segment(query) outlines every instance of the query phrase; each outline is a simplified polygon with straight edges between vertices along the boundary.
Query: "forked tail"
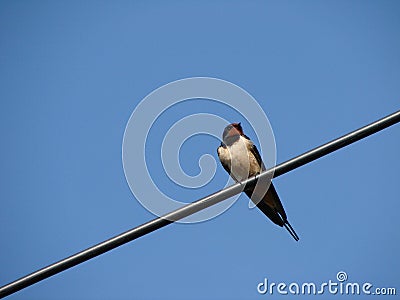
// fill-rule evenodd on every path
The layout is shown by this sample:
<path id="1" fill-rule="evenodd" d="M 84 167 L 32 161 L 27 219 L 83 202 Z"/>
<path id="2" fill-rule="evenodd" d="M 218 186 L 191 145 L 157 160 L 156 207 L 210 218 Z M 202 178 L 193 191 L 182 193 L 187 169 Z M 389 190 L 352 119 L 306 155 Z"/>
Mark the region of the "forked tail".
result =
<path id="1" fill-rule="evenodd" d="M 299 238 L 295 231 L 288 221 L 286 220 L 284 224 L 285 227 L 295 240 L 298 241 L 299 239 Z"/>

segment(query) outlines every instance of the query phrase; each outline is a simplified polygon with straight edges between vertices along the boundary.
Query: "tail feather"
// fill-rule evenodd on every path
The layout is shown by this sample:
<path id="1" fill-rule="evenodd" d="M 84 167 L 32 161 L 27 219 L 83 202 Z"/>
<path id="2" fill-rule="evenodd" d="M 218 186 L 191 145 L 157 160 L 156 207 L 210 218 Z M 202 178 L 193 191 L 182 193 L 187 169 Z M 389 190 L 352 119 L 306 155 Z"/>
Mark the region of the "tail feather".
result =
<path id="1" fill-rule="evenodd" d="M 283 227 L 283 225 L 297 242 L 299 238 L 295 231 L 288 221 L 287 216 L 277 193 L 275 188 L 271 182 L 269 189 L 261 201 L 258 201 L 257 196 L 253 194 L 251 189 L 245 191 L 248 197 L 252 199 L 256 204 L 257 206 L 271 221 L 279 226 Z"/>
<path id="2" fill-rule="evenodd" d="M 295 231 L 292 227 L 288 221 L 287 220 L 284 224 L 285 227 L 292 236 L 296 241 L 299 241 L 299 238 Z"/>

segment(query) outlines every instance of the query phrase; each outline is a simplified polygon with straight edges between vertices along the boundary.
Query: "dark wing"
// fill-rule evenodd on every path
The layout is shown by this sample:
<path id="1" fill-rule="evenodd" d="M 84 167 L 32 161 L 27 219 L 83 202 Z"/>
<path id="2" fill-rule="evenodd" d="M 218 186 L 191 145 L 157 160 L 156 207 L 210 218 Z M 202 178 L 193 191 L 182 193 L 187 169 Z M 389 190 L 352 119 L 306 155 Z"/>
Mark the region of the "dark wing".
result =
<path id="1" fill-rule="evenodd" d="M 288 220 L 285 212 L 278 195 L 272 183 L 272 181 L 266 194 L 261 202 L 265 202 L 269 207 L 273 208 L 273 212 L 276 214 L 277 212 L 280 215 L 282 220 L 284 221 Z M 255 157 L 257 161 L 261 166 L 263 171 L 265 170 L 265 167 L 263 163 L 257 147 L 253 144 L 252 150 Z M 276 223 L 280 223 L 282 222 L 277 222 L 273 221 Z M 272 219 L 274 219 L 269 216 L 267 217 L 270 217 L 272 221 Z M 265 214 L 264 210 L 262 210 Z"/>
<path id="2" fill-rule="evenodd" d="M 264 165 L 260 154 L 256 146 L 253 143 L 251 150 L 255 157 L 258 163 L 261 167 L 261 168 L 264 172 L 265 169 L 265 166 Z M 250 140 L 248 136 L 244 135 L 243 136 L 243 137 L 249 140 Z"/>
<path id="3" fill-rule="evenodd" d="M 265 167 L 263 163 L 262 159 L 256 146 L 253 143 L 252 150 L 252 151 L 259 165 L 261 166 L 261 170 L 264 171 L 265 169 Z"/>
<path id="4" fill-rule="evenodd" d="M 219 156 L 219 151 L 218 151 L 221 147 L 222 148 L 226 149 L 227 148 L 225 144 L 222 142 L 221 141 L 221 145 L 217 148 L 217 153 L 220 160 L 221 164 L 228 174 L 230 174 L 231 173 L 230 166 L 226 161 L 222 160 L 221 159 Z"/>
<path id="5" fill-rule="evenodd" d="M 256 205 L 272 222 L 280 226 L 284 226 L 296 241 L 300 240 L 298 236 L 289 222 L 288 223 L 287 217 L 278 195 L 276 191 L 272 182 L 266 194 L 262 200 Z M 250 197 L 251 193 L 245 193 Z"/>
<path id="6" fill-rule="evenodd" d="M 267 193 L 262 202 L 264 202 L 270 206 L 271 207 L 272 207 L 275 212 L 279 213 L 283 221 L 287 221 L 287 216 L 284 209 L 276 190 L 274 186 L 271 181 L 271 183 Z"/>

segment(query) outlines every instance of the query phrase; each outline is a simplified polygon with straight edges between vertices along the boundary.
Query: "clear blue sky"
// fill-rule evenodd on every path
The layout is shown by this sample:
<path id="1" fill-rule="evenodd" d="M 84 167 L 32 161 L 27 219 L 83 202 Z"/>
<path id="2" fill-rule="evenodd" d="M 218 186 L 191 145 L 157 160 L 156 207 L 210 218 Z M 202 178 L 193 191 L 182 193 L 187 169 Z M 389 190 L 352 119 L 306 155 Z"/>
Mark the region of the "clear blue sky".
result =
<path id="1" fill-rule="evenodd" d="M 139 102 L 154 89 L 174 80 L 196 76 L 217 77 L 237 84 L 253 95 L 267 114 L 275 134 L 277 149 L 277 161 L 281 162 L 399 109 L 400 103 L 400 2 L 394 1 L 139 1 L 0 1 L 0 237 L 0 286 L 6 283 L 154 218 L 134 198 L 125 180 L 121 157 L 122 139 L 128 118 Z M 400 294 L 400 218 L 399 160 L 400 146 L 400 129 L 397 125 L 278 178 L 274 181 L 292 224 L 302 239 L 297 243 L 282 229 L 274 225 L 256 210 L 248 210 L 248 200 L 243 196 L 225 213 L 212 220 L 196 224 L 174 224 L 12 295 L 8 299 L 258 299 L 285 296 L 257 294 L 256 286 L 266 277 L 273 282 L 322 282 L 335 278 L 338 271 L 346 271 L 351 282 L 370 282 L 379 287 L 395 286 Z M 188 141 L 181 150 L 183 169 L 192 175 L 199 173 L 198 158 L 208 152 L 216 158 L 217 139 L 198 137 Z M 160 169 L 153 179 L 172 196 L 192 201 L 222 187 L 227 175 L 218 164 L 216 177 L 206 187 L 191 191 L 179 191 Z M 210 111 L 231 119 L 230 112 L 194 103 L 169 112 L 164 119 L 172 123 L 186 114 Z"/>

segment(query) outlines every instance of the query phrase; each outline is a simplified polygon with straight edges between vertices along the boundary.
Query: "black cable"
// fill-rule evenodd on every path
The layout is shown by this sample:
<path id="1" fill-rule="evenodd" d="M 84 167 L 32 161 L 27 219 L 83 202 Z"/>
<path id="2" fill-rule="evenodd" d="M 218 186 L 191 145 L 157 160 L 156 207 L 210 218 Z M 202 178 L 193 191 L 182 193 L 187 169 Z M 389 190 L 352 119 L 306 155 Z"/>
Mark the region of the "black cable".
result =
<path id="1" fill-rule="evenodd" d="M 34 272 L 8 284 L 0 287 L 0 299 L 31 285 L 79 264 L 122 245 L 154 231 L 183 218 L 205 209 L 239 193 L 243 190 L 243 185 L 253 185 L 258 178 L 252 177 L 241 183 L 237 183 L 215 193 L 196 201 L 156 219 L 150 221 L 80 252 Z M 396 112 L 370 124 L 334 140 L 265 171 L 257 177 L 262 178 L 270 178 L 273 172 L 273 177 L 277 177 L 348 145 L 397 123 L 400 122 L 400 111 Z"/>

